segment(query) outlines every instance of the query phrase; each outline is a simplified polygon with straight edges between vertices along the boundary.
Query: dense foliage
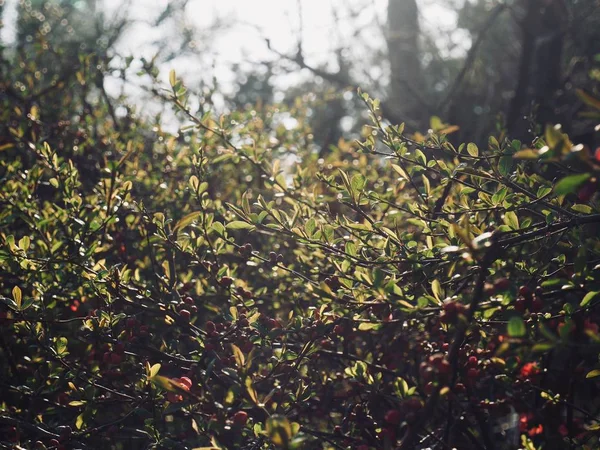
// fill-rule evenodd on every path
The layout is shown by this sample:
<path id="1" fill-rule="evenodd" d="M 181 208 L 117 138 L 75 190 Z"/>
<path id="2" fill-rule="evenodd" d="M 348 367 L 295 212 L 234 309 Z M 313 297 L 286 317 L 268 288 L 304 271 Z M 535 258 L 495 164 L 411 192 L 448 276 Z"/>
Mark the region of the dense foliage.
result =
<path id="1" fill-rule="evenodd" d="M 472 143 L 454 147 L 445 136 L 456 129 L 435 119 L 428 135 L 406 135 L 402 126 L 385 123 L 375 101 L 360 93 L 372 119 L 360 142 L 345 142 L 318 156 L 301 101 L 292 108 L 264 106 L 237 111 L 225 117 L 196 114 L 197 101 L 174 75 L 162 96 L 187 125 L 173 134 L 131 112 L 120 118 L 92 87 L 101 67 L 91 58 L 82 58 L 70 85 L 46 79 L 33 62 L 15 67 L 12 82 L 1 85 L 0 198 L 0 441 L 6 448 L 319 448 L 386 449 L 439 448 L 482 449 L 598 447 L 599 411 L 600 205 L 597 192 L 600 152 L 576 144 L 551 124 L 533 143 L 520 143 L 498 132 L 483 149 Z M 597 94 L 579 92 L 595 121 L 600 110 Z"/>

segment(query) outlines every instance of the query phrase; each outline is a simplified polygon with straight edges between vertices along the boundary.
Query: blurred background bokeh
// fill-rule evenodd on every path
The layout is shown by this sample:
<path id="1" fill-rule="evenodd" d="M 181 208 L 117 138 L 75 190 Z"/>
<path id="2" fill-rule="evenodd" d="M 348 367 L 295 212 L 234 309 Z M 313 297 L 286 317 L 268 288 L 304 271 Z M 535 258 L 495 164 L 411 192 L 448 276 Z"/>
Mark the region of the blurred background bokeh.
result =
<path id="1" fill-rule="evenodd" d="M 35 52 L 45 47 L 47 64 L 35 73 L 48 87 L 73 80 L 81 63 L 82 52 L 92 59 L 97 70 L 96 84 L 85 91 L 88 102 L 107 102 L 111 114 L 120 119 L 142 113 L 159 116 L 168 124 L 164 103 L 153 101 L 166 83 L 169 70 L 174 68 L 190 90 L 201 94 L 198 110 L 221 112 L 269 102 L 293 103 L 300 96 L 309 104 L 315 144 L 322 151 L 360 132 L 364 111 L 356 95 L 357 87 L 382 100 L 382 112 L 390 122 L 404 122 L 410 132 L 444 129 L 455 124 L 452 140 L 480 142 L 491 133 L 505 128 L 511 136 L 528 142 L 545 123 L 558 123 L 578 141 L 592 146 L 592 127 L 580 113 L 584 106 L 574 91 L 591 87 L 600 49 L 600 2 L 596 0 L 317 0 L 46 0 L 0 0 L 0 78 L 7 82 L 1 95 L 27 94 L 28 84 L 11 68 L 25 64 Z"/>

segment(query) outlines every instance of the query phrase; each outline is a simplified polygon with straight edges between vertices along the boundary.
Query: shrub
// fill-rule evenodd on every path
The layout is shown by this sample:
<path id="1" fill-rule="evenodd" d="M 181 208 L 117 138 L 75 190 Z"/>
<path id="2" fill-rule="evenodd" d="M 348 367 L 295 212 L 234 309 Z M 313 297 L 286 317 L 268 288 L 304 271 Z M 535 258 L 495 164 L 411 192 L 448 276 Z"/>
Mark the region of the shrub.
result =
<path id="1" fill-rule="evenodd" d="M 173 135 L 138 118 L 118 133 L 101 112 L 78 116 L 74 97 L 58 97 L 64 116 L 46 115 L 44 103 L 26 108 L 12 98 L 4 99 L 3 120 L 10 124 L 10 138 L 3 144 L 0 249 L 2 307 L 0 428 L 3 444 L 45 448 L 374 448 L 539 448 L 563 448 L 568 444 L 593 446 L 598 423 L 600 265 L 598 160 L 574 145 L 557 127 L 550 127 L 530 146 L 494 135 L 483 149 L 471 143 L 454 147 L 440 129 L 415 142 L 399 126 L 382 123 L 377 102 L 362 94 L 372 119 L 360 143 L 341 143 L 321 160 L 313 152 L 301 105 L 289 112 L 278 106 L 235 112 L 228 117 L 194 116 L 184 87 L 172 73 L 170 95 L 175 110 L 190 125 Z M 293 128 L 283 126 L 289 114 L 298 121 Z"/>

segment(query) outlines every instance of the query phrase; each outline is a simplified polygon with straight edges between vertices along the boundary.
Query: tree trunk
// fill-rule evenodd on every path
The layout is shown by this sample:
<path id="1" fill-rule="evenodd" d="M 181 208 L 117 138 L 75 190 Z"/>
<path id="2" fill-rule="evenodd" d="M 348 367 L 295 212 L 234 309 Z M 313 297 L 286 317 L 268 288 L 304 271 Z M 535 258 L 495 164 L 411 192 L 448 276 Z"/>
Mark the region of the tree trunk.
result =
<path id="1" fill-rule="evenodd" d="M 389 105 L 399 116 L 407 118 L 419 124 L 426 123 L 426 112 L 424 106 L 420 100 L 424 88 L 419 50 L 419 40 L 420 30 L 418 16 L 418 8 L 415 0 L 388 0 L 388 32 L 387 41 L 391 72 L 390 98 Z"/>
<path id="2" fill-rule="evenodd" d="M 531 108 L 534 104 L 538 109 L 535 119 L 542 126 L 557 119 L 554 113 L 555 103 L 555 94 L 561 84 L 562 55 L 564 36 L 564 23 L 567 19 L 566 12 L 562 0 L 526 0 L 526 15 L 521 23 L 523 35 L 519 73 L 517 82 L 507 117 L 507 127 L 512 137 L 523 139 L 528 135 L 528 122 L 523 118 L 532 112 Z"/>

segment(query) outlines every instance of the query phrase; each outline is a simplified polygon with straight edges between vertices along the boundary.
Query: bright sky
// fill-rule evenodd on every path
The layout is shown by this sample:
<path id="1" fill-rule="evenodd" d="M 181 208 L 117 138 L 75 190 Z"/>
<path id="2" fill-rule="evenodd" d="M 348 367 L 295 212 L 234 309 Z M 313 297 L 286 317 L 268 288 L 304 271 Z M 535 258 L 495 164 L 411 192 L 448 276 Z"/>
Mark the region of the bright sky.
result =
<path id="1" fill-rule="evenodd" d="M 351 36 L 356 29 L 364 30 L 359 39 L 367 46 L 352 46 L 350 60 L 369 53 L 369 41 L 373 49 L 383 46 L 381 30 L 373 26 L 374 20 L 378 20 L 381 25 L 385 25 L 387 0 L 190 0 L 183 20 L 200 30 L 199 46 L 209 48 L 202 61 L 195 58 L 176 58 L 161 67 L 161 75 L 166 85 L 169 69 L 174 68 L 185 81 L 193 83 L 200 75 L 213 74 L 212 68 L 223 89 L 228 87 L 235 76 L 230 69 L 232 63 L 258 62 L 277 58 L 267 47 L 264 38 L 269 38 L 274 49 L 290 55 L 295 52 L 298 34 L 302 24 L 302 35 L 304 55 L 307 62 L 316 65 L 330 61 L 333 49 L 352 41 Z M 156 49 L 150 42 L 157 40 L 166 40 L 178 31 L 174 26 L 157 28 L 151 24 L 167 6 L 169 0 L 133 0 L 128 10 L 123 10 L 124 0 L 96 0 L 110 11 L 108 15 L 126 12 L 127 19 L 137 20 L 118 44 L 120 54 L 151 59 Z M 441 45 L 448 45 L 448 33 L 455 28 L 456 14 L 443 6 L 445 0 L 419 0 L 422 27 L 439 32 Z M 14 35 L 15 6 L 19 0 L 5 0 L 4 28 L 0 35 L 3 42 L 10 42 Z M 206 31 L 216 19 L 220 19 L 226 24 L 233 24 L 229 30 L 210 33 Z M 468 42 L 461 34 L 452 36 L 454 41 L 460 43 L 458 51 L 463 51 Z M 286 85 L 299 80 L 296 75 L 278 80 L 278 85 L 284 89 Z M 358 14 L 350 21 L 348 17 L 353 8 Z M 334 11 L 339 14 L 339 26 L 334 23 Z M 116 85 L 108 87 L 116 91 Z"/>

